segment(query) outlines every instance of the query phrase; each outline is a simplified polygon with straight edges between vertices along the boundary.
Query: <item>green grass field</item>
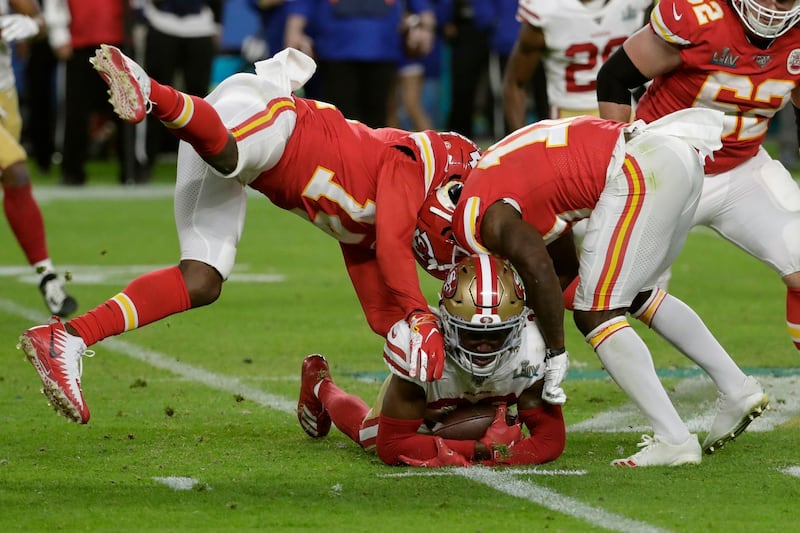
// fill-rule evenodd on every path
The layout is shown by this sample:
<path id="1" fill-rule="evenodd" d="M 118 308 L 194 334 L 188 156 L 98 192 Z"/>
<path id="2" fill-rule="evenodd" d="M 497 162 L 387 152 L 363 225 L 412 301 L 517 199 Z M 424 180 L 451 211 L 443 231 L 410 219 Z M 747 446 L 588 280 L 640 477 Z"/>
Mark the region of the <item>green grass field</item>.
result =
<path id="1" fill-rule="evenodd" d="M 20 332 L 48 319 L 32 276 L 6 225 L 0 223 L 0 330 L 5 364 L 0 367 L 0 531 L 271 531 L 414 532 L 633 531 L 794 531 L 800 491 L 800 404 L 796 394 L 800 364 L 785 329 L 783 285 L 770 270 L 708 232 L 693 232 L 674 270 L 671 291 L 694 307 L 742 367 L 758 375 L 770 394 L 773 407 L 740 438 L 698 466 L 625 470 L 610 468 L 610 460 L 633 453 L 646 424 L 605 373 L 568 318 L 568 344 L 572 357 L 565 414 L 568 426 L 567 448 L 559 461 L 533 468 L 427 471 L 385 466 L 334 429 L 326 439 L 313 441 L 302 432 L 294 416 L 301 360 L 309 353 L 320 352 L 328 356 L 336 382 L 371 403 L 385 371 L 381 356 L 382 340 L 369 331 L 347 277 L 336 242 L 307 223 L 253 195 L 235 272 L 215 305 L 185 313 L 95 345 L 96 357 L 84 360 L 83 389 L 93 417 L 88 426 L 71 425 L 47 407 L 36 372 L 15 347 Z M 37 192 L 48 227 L 51 256 L 72 274 L 70 288 L 85 312 L 119 291 L 135 274 L 176 263 L 179 254 L 172 216 L 171 190 L 166 178 L 153 187 L 125 189 L 113 184 L 66 190 L 37 181 Z M 652 349 L 660 373 L 685 421 L 703 438 L 713 415 L 715 392 L 711 382 L 667 344 L 636 325 Z M 425 291 L 433 301 L 439 282 L 425 277 Z"/>

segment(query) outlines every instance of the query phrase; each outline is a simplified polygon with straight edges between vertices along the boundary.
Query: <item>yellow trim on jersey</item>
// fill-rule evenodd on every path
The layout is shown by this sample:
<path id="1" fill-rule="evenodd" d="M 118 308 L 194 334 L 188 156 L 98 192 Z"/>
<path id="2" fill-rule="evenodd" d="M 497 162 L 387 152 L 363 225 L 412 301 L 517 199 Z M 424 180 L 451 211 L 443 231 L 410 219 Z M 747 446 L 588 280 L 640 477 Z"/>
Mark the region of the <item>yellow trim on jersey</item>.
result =
<path id="1" fill-rule="evenodd" d="M 419 148 L 420 154 L 423 161 L 425 190 L 426 194 L 430 191 L 435 173 L 436 167 L 436 162 L 430 138 L 425 133 L 414 133 L 411 136 Z"/>
<path id="2" fill-rule="evenodd" d="M 181 93 L 184 101 L 183 109 L 180 115 L 172 121 L 166 122 L 167 121 L 161 122 L 168 128 L 173 129 L 177 129 L 185 127 L 193 117 L 194 107 L 193 101 L 189 95 Z"/>
<path id="3" fill-rule="evenodd" d="M 487 249 L 476 240 L 477 228 L 476 224 L 478 216 L 480 204 L 480 197 L 471 197 L 466 200 L 464 212 L 464 218 L 462 222 L 465 232 L 466 246 L 476 253 L 491 253 Z"/>
<path id="4" fill-rule="evenodd" d="M 125 294 L 121 292 L 110 299 L 117 304 L 122 312 L 125 323 L 125 331 L 129 331 L 138 327 L 138 314 L 132 300 Z"/>

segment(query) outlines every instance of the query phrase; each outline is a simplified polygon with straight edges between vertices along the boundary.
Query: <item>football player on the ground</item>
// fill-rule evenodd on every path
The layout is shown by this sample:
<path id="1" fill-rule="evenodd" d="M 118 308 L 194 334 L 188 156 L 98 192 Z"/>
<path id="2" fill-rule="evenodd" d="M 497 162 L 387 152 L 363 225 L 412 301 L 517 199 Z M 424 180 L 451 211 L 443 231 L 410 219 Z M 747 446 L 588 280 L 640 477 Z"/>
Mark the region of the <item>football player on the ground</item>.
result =
<path id="1" fill-rule="evenodd" d="M 462 259 L 449 272 L 442 287 L 438 319 L 445 334 L 446 361 L 442 378 L 432 384 L 414 377 L 413 337 L 408 324 L 401 320 L 393 326 L 384 346 L 384 359 L 390 371 L 372 409 L 359 397 L 347 394 L 333 382 L 327 362 L 322 355 L 310 355 L 303 361 L 297 414 L 301 426 L 312 438 L 327 436 L 332 422 L 351 439 L 367 450 L 375 449 L 381 460 L 389 465 L 402 464 L 424 467 L 465 466 L 476 463 L 493 466 L 545 463 L 559 458 L 565 446 L 565 428 L 561 406 L 542 401 L 545 347 L 535 320 L 525 305 L 525 297 L 521 282 L 509 263 L 488 255 L 474 255 Z M 480 439 L 443 438 L 435 434 L 437 418 L 455 409 L 481 403 L 499 403 L 494 420 Z M 529 430 L 530 435 L 524 438 L 519 424 L 507 425 L 506 406 L 515 404 L 518 408 L 517 417 Z"/>
<path id="2" fill-rule="evenodd" d="M 716 109 L 725 113 L 723 147 L 706 167 L 702 195 L 691 225 L 706 225 L 777 272 L 786 286 L 786 322 L 796 349 L 800 348 L 800 189 L 788 171 L 761 146 L 773 117 L 789 101 L 800 107 L 800 29 L 795 25 L 800 19 L 800 0 L 707 0 L 701 1 L 661 0 L 653 11 L 649 24 L 630 37 L 602 68 L 598 81 L 598 97 L 602 116 L 620 121 L 631 114 L 626 95 L 629 87 L 654 79 L 637 106 L 636 117 L 649 122 L 678 109 L 693 107 Z M 656 290 L 649 302 L 635 311 L 652 328 L 681 349 L 688 357 L 707 372 L 719 389 L 719 411 L 702 446 L 710 454 L 737 436 L 768 406 L 768 399 L 758 381 L 743 374 L 708 334 L 699 317 L 686 315 L 678 304 Z"/>
<path id="3" fill-rule="evenodd" d="M 27 260 L 39 277 L 39 288 L 50 312 L 64 318 L 77 310 L 77 301 L 65 291 L 64 282 L 57 274 L 48 253 L 43 217 L 33 194 L 27 164 L 27 154 L 19 142 L 22 126 L 14 74 L 12 67 L 12 44 L 38 36 L 45 30 L 38 3 L 34 0 L 12 0 L 0 4 L 0 95 L 0 180 L 3 192 L 3 208 L 7 221 Z"/>
<path id="4" fill-rule="evenodd" d="M 504 78 L 504 105 L 506 117 L 511 130 L 519 129 L 526 124 L 525 116 L 526 86 L 539 63 L 543 62 L 546 73 L 548 100 L 551 106 L 549 118 L 560 118 L 586 114 L 597 115 L 596 78 L 601 65 L 626 38 L 641 27 L 647 10 L 652 6 L 652 0 L 611 0 L 600 2 L 593 0 L 572 0 L 561 2 L 534 0 L 520 0 L 516 18 L 522 22 L 516 42 L 509 58 Z"/>
<path id="5" fill-rule="evenodd" d="M 306 82 L 316 69 L 312 58 L 289 48 L 256 65 L 256 74 L 236 74 L 223 81 L 205 100 L 158 83 L 115 47 L 101 45 L 92 62 L 109 85 L 114 110 L 126 121 L 139 122 L 150 111 L 183 141 L 179 148 L 174 206 L 181 251 L 180 265 L 139 276 L 122 291 L 93 310 L 67 322 L 33 327 L 22 334 L 19 344 L 40 375 L 45 393 L 59 412 L 71 420 L 86 423 L 90 416 L 80 386 L 80 359 L 88 347 L 100 340 L 215 301 L 232 269 L 245 218 L 246 186 L 262 193 L 273 203 L 308 220 L 339 241 L 349 275 L 371 328 L 383 336 L 398 319 L 406 320 L 419 343 L 415 353 L 417 364 L 411 371 L 422 380 L 439 379 L 444 363 L 443 337 L 420 289 L 412 242 L 419 209 L 427 195 L 452 178 L 464 177 L 480 156 L 476 145 L 462 136 L 429 131 L 411 134 L 398 130 L 374 130 L 346 119 L 333 105 L 297 97 L 291 94 Z"/>
<path id="6" fill-rule="evenodd" d="M 653 427 L 654 437 L 645 435 L 638 454 L 612 462 L 616 466 L 669 466 L 702 462 L 700 444 L 676 411 L 656 373 L 649 350 L 625 317 L 627 309 L 650 291 L 661 271 L 674 261 L 683 246 L 702 185 L 704 158 L 721 146 L 722 114 L 711 110 L 691 109 L 674 113 L 654 124 L 615 122 L 587 116 L 537 122 L 513 133 L 487 150 L 465 184 L 453 215 L 455 240 L 472 252 L 491 252 L 510 259 L 525 284 L 529 306 L 534 310 L 548 350 L 548 363 L 567 359 L 563 321 L 564 308 L 559 271 L 560 255 L 574 264 L 576 252 L 570 230 L 575 221 L 588 217 L 587 233 L 579 260 L 579 280 L 574 301 L 573 319 L 613 379 L 640 409 Z M 558 373 L 545 373 L 544 398 L 557 397 Z"/>

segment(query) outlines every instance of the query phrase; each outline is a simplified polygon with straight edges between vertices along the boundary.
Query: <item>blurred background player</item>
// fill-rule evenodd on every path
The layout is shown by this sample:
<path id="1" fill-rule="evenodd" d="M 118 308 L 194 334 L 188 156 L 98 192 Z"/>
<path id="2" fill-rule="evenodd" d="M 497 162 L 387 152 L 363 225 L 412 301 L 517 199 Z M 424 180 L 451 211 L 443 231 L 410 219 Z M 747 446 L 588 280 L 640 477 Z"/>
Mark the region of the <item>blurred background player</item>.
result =
<path id="1" fill-rule="evenodd" d="M 222 0 L 144 0 L 142 10 L 147 29 L 144 44 L 144 69 L 154 78 L 176 86 L 180 80 L 186 94 L 206 95 L 210 88 L 212 64 L 219 47 Z M 145 168 L 137 178 L 137 182 L 148 182 L 154 166 L 161 152 L 175 153 L 177 149 L 177 140 L 165 132 L 158 120 L 152 116 L 143 122 L 144 138 L 144 153 L 138 158 L 146 161 Z"/>
<path id="2" fill-rule="evenodd" d="M 285 49 L 272 58 L 255 64 L 256 74 L 240 73 L 227 78 L 205 99 L 183 93 L 148 77 L 141 67 L 114 46 L 101 45 L 93 59 L 93 65 L 108 84 L 114 109 L 128 122 L 140 122 L 151 112 L 180 139 L 174 207 L 181 252 L 180 264 L 136 277 L 124 290 L 96 308 L 63 324 L 58 322 L 29 329 L 20 336 L 20 346 L 39 373 L 46 394 L 61 415 L 85 424 L 90 416 L 80 386 L 81 358 L 87 347 L 105 338 L 138 328 L 171 315 L 215 302 L 232 270 L 244 224 L 247 201 L 246 186 L 260 192 L 280 208 L 292 211 L 338 240 L 350 277 L 371 329 L 384 337 L 398 319 L 408 320 L 416 339 L 417 373 L 423 381 L 440 378 L 445 359 L 443 338 L 420 287 L 412 245 L 417 217 L 427 195 L 451 179 L 464 178 L 480 156 L 478 146 L 461 136 L 430 131 L 410 134 L 401 130 L 374 130 L 359 122 L 347 120 L 335 106 L 292 95 L 314 73 L 315 61 L 295 49 Z"/>
<path id="3" fill-rule="evenodd" d="M 11 45 L 18 41 L 42 36 L 44 32 L 44 23 L 36 0 L 9 0 L 8 5 L 13 12 L 0 10 L 0 163 L 4 213 L 11 229 L 28 261 L 39 277 L 39 287 L 49 311 L 56 316 L 65 317 L 77 310 L 77 301 L 66 293 L 62 279 L 57 275 L 47 249 L 44 222 L 40 209 L 33 195 L 28 169 L 27 154 L 19 142 L 22 124 L 19 108 L 14 73 L 12 68 Z"/>
<path id="4" fill-rule="evenodd" d="M 568 0 L 557 2 L 546 0 L 520 0 L 517 16 L 522 22 L 516 42 L 507 63 L 504 76 L 504 101 L 506 118 L 512 132 L 526 124 L 526 87 L 540 63 L 544 65 L 550 114 L 539 118 L 560 118 L 586 114 L 597 116 L 596 83 L 597 73 L 604 62 L 628 37 L 642 26 L 648 9 L 652 7 L 653 0 Z"/>
<path id="5" fill-rule="evenodd" d="M 432 48 L 436 23 L 435 15 L 426 0 L 412 0 L 396 2 L 364 1 L 293 0 L 287 3 L 287 17 L 285 37 L 285 46 L 295 48 L 314 58 L 318 63 L 317 78 L 320 99 L 338 107 L 345 116 L 374 128 L 386 127 L 389 97 L 394 88 L 398 64 L 402 59 L 404 46 L 420 56 L 427 55 Z M 418 22 L 405 33 L 401 32 L 403 17 L 408 13 L 418 15 Z"/>
<path id="6" fill-rule="evenodd" d="M 464 257 L 448 273 L 441 291 L 439 318 L 445 336 L 447 358 L 442 379 L 432 384 L 411 376 L 410 331 L 406 321 L 399 321 L 393 327 L 384 348 L 384 359 L 390 371 L 372 409 L 359 397 L 347 394 L 333 382 L 327 361 L 320 355 L 309 355 L 303 362 L 297 415 L 301 426 L 310 437 L 319 438 L 327 435 L 332 423 L 365 450 L 375 449 L 383 463 L 425 467 L 466 466 L 475 463 L 493 466 L 498 465 L 540 464 L 554 460 L 561 455 L 565 444 L 565 429 L 561 406 L 542 401 L 543 374 L 545 351 L 544 342 L 531 314 L 525 307 L 525 297 L 521 282 L 509 263 L 488 255 Z M 435 425 L 437 417 L 453 409 L 479 403 L 500 403 L 495 420 L 480 440 L 443 439 L 423 430 Z M 519 418 L 531 435 L 524 439 L 519 425 L 509 426 L 506 422 L 506 405 L 517 405 Z"/>
<path id="7" fill-rule="evenodd" d="M 119 119 L 114 113 L 107 100 L 105 85 L 87 65 L 97 46 L 103 43 L 109 43 L 124 49 L 131 49 L 129 26 L 133 19 L 130 0 L 43 0 L 43 11 L 47 24 L 49 41 L 55 55 L 64 67 L 63 86 L 64 93 L 63 120 L 58 121 L 59 130 L 56 137 L 61 142 L 61 173 L 60 184 L 70 186 L 83 186 L 87 180 L 87 164 L 90 154 L 90 125 L 94 121 L 110 125 L 115 143 L 114 154 L 119 164 L 119 181 L 123 184 L 132 184 L 137 182 L 141 169 L 134 153 L 134 127 Z"/>
<path id="8" fill-rule="evenodd" d="M 693 2 L 682 0 L 661 0 L 651 14 L 650 23 L 630 37 L 602 68 L 598 80 L 598 98 L 602 116 L 622 121 L 631 114 L 629 88 L 653 80 L 636 107 L 636 117 L 649 122 L 676 110 L 691 107 L 716 109 L 725 112 L 723 146 L 706 166 L 701 198 L 691 224 L 707 226 L 778 273 L 786 287 L 786 322 L 795 348 L 800 349 L 800 188 L 785 167 L 761 146 L 775 113 L 790 101 L 800 107 L 800 27 L 800 1 L 745 0 Z M 714 380 L 720 394 L 719 413 L 702 447 L 709 454 L 737 436 L 769 405 L 763 390 L 756 380 L 741 373 L 714 339 L 704 333 L 707 329 L 698 316 L 687 315 L 678 303 L 666 300 L 656 292 L 652 298 L 660 303 L 644 313 L 644 322 L 679 348 Z"/>

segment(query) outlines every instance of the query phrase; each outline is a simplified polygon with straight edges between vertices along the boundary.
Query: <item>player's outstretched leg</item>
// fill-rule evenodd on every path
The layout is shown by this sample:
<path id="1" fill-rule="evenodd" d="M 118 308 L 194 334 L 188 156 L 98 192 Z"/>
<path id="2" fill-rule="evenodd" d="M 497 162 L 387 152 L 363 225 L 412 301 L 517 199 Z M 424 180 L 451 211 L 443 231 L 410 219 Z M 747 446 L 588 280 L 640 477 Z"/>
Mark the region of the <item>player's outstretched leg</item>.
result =
<path id="1" fill-rule="evenodd" d="M 741 389 L 737 395 L 719 393 L 717 413 L 713 422 L 711 428 L 702 445 L 703 451 L 707 454 L 712 454 L 737 437 L 748 427 L 751 422 L 769 408 L 769 399 L 758 381 L 749 375 L 744 381 Z"/>
<path id="2" fill-rule="evenodd" d="M 125 121 L 132 123 L 141 122 L 150 110 L 152 105 L 149 99 L 151 87 L 150 78 L 140 66 L 124 54 L 117 47 L 102 44 L 96 51 L 90 62 L 109 86 L 110 101 L 116 114 Z"/>
<path id="3" fill-rule="evenodd" d="M 95 353 L 87 348 L 81 337 L 68 334 L 59 318 L 54 316 L 52 324 L 37 326 L 26 330 L 20 337 L 17 347 L 23 350 L 28 360 L 33 364 L 43 383 L 42 391 L 57 412 L 72 421 L 85 424 L 89 421 L 90 413 L 83 396 L 80 380 L 82 371 L 82 356 L 92 357 Z"/>
<path id="4" fill-rule="evenodd" d="M 329 367 L 325 358 L 318 354 L 313 354 L 306 357 L 302 364 L 300 393 L 297 408 L 297 414 L 300 425 L 307 434 L 313 438 L 323 438 L 329 433 L 331 426 L 331 419 L 321 402 L 317 397 L 318 385 L 325 380 L 331 381 Z"/>

